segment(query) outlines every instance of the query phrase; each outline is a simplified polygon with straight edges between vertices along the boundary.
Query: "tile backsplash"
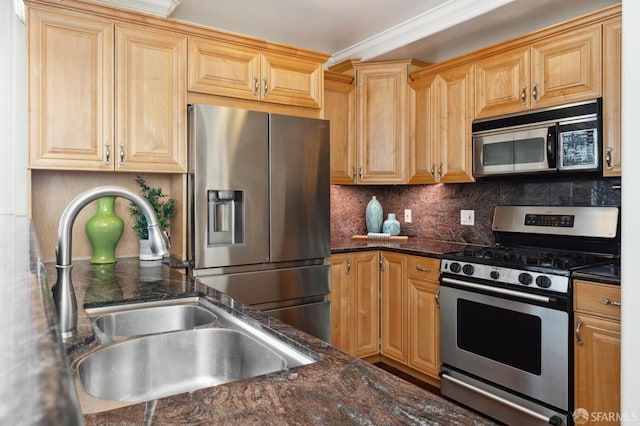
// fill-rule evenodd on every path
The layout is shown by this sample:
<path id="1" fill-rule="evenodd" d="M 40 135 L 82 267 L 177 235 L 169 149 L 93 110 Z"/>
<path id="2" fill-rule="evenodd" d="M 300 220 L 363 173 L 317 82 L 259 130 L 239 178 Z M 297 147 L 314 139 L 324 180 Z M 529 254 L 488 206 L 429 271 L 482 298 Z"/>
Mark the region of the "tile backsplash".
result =
<path id="1" fill-rule="evenodd" d="M 331 239 L 348 238 L 355 234 L 366 234 L 365 211 L 368 202 L 374 194 L 382 205 L 385 219 L 388 213 L 395 213 L 401 225 L 401 234 L 435 240 L 487 245 L 494 242 L 491 227 L 493 208 L 498 205 L 614 206 L 619 206 L 621 202 L 620 178 L 558 181 L 521 180 L 513 181 L 481 181 L 470 184 L 453 184 L 386 186 L 347 186 L 331 185 Z M 460 210 L 475 210 L 475 226 L 460 226 Z M 404 209 L 412 209 L 412 223 L 404 223 Z"/>

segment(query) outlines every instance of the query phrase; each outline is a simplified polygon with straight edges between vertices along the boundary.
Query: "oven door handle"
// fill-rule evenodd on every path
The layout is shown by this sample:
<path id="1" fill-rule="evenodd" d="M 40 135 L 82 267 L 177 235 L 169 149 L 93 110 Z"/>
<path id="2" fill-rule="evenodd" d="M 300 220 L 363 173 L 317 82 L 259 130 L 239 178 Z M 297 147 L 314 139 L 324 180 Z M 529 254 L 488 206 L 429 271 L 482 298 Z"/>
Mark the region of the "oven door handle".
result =
<path id="1" fill-rule="evenodd" d="M 441 373 L 441 378 L 452 382 L 470 391 L 483 396 L 521 412 L 529 416 L 553 425 L 561 425 L 563 421 L 555 416 L 549 417 L 513 402 L 496 395 L 453 377 L 445 373 Z"/>
<path id="2" fill-rule="evenodd" d="M 549 303 L 552 301 L 549 297 L 515 291 L 507 289 L 488 286 L 444 277 L 440 278 L 443 283 L 448 283 L 457 285 L 468 288 L 474 289 L 481 290 L 491 293 L 502 294 L 544 303 Z"/>

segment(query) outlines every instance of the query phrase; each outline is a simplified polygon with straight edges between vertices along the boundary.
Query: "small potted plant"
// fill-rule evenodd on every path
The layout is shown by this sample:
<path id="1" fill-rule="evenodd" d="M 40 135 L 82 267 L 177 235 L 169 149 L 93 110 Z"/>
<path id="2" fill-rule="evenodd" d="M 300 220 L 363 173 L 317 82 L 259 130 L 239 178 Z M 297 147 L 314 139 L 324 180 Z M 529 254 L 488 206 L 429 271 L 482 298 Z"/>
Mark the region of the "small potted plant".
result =
<path id="1" fill-rule="evenodd" d="M 166 232 L 169 228 L 170 224 L 170 220 L 176 213 L 176 201 L 163 192 L 161 188 L 153 188 L 149 187 L 141 176 L 137 175 L 136 181 L 140 189 L 141 195 L 150 203 L 158 218 L 160 229 Z M 140 250 L 139 253 L 140 260 L 157 260 L 163 257 L 152 254 L 149 247 L 147 223 L 146 217 L 140 209 L 134 204 L 130 202 L 130 215 L 134 222 L 133 229 L 138 237 Z"/>

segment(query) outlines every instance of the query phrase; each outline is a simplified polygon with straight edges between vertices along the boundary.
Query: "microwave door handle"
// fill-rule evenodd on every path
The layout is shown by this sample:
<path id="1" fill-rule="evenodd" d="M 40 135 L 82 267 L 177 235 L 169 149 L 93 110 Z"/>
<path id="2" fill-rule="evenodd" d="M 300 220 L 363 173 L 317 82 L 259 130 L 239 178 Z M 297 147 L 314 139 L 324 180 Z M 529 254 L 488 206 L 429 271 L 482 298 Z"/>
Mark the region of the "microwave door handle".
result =
<path id="1" fill-rule="evenodd" d="M 553 126 L 548 128 L 546 145 L 547 157 L 549 168 L 556 168 L 557 158 L 557 127 Z"/>

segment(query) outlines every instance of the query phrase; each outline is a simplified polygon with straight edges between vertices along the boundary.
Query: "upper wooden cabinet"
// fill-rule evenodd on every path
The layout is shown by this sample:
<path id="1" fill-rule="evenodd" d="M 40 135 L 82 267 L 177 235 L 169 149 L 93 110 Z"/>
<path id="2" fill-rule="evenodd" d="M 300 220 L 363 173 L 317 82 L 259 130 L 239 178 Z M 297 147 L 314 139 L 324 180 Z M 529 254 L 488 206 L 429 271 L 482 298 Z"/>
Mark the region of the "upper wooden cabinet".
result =
<path id="1" fill-rule="evenodd" d="M 173 36 L 132 25 L 115 24 L 86 14 L 61 12 L 28 8 L 29 62 L 29 167 L 34 168 L 78 170 L 123 170 L 157 172 L 186 172 L 186 37 Z"/>
<path id="2" fill-rule="evenodd" d="M 332 183 L 363 184 L 402 184 L 408 182 L 409 105 L 408 88 L 408 72 L 425 64 L 412 60 L 402 60 L 383 62 L 370 62 L 348 61 L 332 67 L 330 71 L 355 76 L 355 104 L 347 87 L 337 88 L 336 78 L 331 76 L 325 81 L 334 88 L 324 92 L 333 99 L 325 109 L 325 118 L 336 121 L 348 119 L 354 130 L 340 126 L 332 136 L 332 149 L 345 154 L 346 157 L 332 156 Z"/>
<path id="3" fill-rule="evenodd" d="M 261 50 L 252 47 L 190 37 L 188 59 L 189 67 L 188 90 L 201 93 L 303 107 L 321 108 L 322 104 L 323 73 L 322 62 L 280 53 Z"/>
<path id="4" fill-rule="evenodd" d="M 355 90 L 354 77 L 330 71 L 324 71 L 324 118 L 330 120 L 330 178 L 332 184 L 352 184 L 356 182 L 356 140 L 355 117 Z"/>
<path id="5" fill-rule="evenodd" d="M 473 182 L 471 156 L 471 123 L 473 119 L 474 64 L 465 64 L 424 76 L 410 84 L 413 90 L 411 119 L 413 131 L 411 139 L 410 183 L 434 183 Z"/>
<path id="6" fill-rule="evenodd" d="M 603 167 L 604 176 L 620 176 L 622 169 L 621 136 L 621 91 L 622 77 L 621 73 L 622 55 L 622 21 L 620 16 L 605 22 L 603 26 L 603 135 L 604 162 Z"/>
<path id="7" fill-rule="evenodd" d="M 475 102 L 475 118 L 489 117 L 528 110 L 534 108 L 541 108 L 596 98 L 602 96 L 602 31 L 600 23 L 561 33 L 555 36 L 544 38 L 527 45 L 495 53 L 476 61 Z"/>

